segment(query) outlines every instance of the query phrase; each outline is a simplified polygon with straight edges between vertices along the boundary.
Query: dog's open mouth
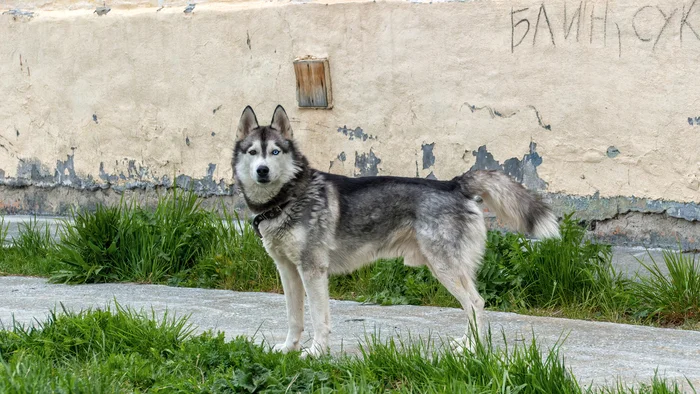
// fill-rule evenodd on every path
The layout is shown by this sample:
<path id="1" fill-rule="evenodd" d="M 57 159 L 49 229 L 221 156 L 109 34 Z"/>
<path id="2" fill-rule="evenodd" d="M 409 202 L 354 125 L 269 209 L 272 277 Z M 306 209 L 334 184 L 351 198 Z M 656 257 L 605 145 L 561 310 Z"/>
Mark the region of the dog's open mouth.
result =
<path id="1" fill-rule="evenodd" d="M 260 184 L 266 184 L 270 182 L 270 179 L 268 178 L 260 178 L 256 181 Z"/>

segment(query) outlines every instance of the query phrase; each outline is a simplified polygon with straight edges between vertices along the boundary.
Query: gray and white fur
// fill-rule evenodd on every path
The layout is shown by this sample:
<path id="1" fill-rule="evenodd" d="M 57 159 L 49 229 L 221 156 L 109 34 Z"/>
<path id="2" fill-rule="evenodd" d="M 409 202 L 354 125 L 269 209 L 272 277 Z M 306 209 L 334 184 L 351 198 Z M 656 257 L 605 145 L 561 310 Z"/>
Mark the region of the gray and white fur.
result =
<path id="1" fill-rule="evenodd" d="M 427 267 L 461 304 L 473 326 L 481 328 L 484 303 L 474 280 L 485 249 L 486 229 L 482 211 L 474 200 L 479 195 L 489 208 L 519 231 L 525 231 L 541 238 L 560 236 L 557 219 L 548 206 L 532 193 L 503 173 L 492 171 L 471 171 L 447 181 L 385 176 L 350 178 L 314 170 L 295 145 L 288 116 L 282 106 L 276 106 L 270 126 L 260 126 L 251 107 L 246 107 L 240 119 L 232 164 L 237 182 L 251 211 L 258 215 L 282 207 L 281 214 L 258 223 L 264 246 L 275 262 L 284 288 L 289 325 L 286 341 L 275 346 L 275 350 L 285 352 L 300 350 L 300 341 L 304 325 L 304 297 L 308 296 L 314 336 L 311 346 L 303 350 L 303 356 L 319 356 L 329 349 L 330 321 L 328 275 L 348 273 L 381 258 L 403 257 L 406 265 Z M 468 323 L 465 336 L 455 341 L 455 347 L 470 346 L 473 334 Z"/>

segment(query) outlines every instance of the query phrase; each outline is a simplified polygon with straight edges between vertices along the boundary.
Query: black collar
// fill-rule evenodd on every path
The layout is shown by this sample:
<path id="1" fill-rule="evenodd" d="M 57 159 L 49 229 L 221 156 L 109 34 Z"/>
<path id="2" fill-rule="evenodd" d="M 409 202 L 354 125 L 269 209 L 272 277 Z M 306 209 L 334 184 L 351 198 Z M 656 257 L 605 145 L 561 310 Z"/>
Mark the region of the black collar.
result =
<path id="1" fill-rule="evenodd" d="M 262 221 L 272 219 L 279 217 L 282 213 L 284 209 L 289 203 L 289 201 L 280 204 L 275 206 L 255 216 L 253 220 L 252 225 L 258 237 L 263 238 L 259 230 L 259 225 Z"/>

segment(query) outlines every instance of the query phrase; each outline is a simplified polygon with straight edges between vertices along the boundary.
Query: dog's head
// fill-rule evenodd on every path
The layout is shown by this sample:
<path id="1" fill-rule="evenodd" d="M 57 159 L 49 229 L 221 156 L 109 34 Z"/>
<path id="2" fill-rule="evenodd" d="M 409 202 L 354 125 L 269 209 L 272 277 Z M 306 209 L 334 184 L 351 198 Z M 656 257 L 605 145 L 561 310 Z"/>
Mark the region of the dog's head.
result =
<path id="1" fill-rule="evenodd" d="M 247 195 L 257 202 L 264 202 L 275 195 L 283 185 L 292 180 L 300 169 L 296 161 L 296 152 L 292 139 L 292 131 L 289 119 L 283 107 L 278 105 L 274 112 L 270 126 L 260 126 L 253 110 L 250 106 L 246 107 L 242 114 L 238 127 L 234 156 L 234 170 L 236 178 L 241 184 Z"/>

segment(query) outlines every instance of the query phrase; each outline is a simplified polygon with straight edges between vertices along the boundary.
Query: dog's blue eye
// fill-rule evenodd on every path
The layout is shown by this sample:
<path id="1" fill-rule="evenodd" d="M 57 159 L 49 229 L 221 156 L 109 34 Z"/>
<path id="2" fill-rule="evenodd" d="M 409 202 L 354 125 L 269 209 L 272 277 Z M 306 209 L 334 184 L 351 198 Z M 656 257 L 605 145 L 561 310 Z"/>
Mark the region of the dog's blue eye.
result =
<path id="1" fill-rule="evenodd" d="M 251 155 L 256 155 L 257 153 L 257 151 L 255 150 L 250 150 L 248 153 Z"/>
<path id="2" fill-rule="evenodd" d="M 275 149 L 271 152 L 273 155 L 277 155 L 281 152 L 279 150 Z"/>

